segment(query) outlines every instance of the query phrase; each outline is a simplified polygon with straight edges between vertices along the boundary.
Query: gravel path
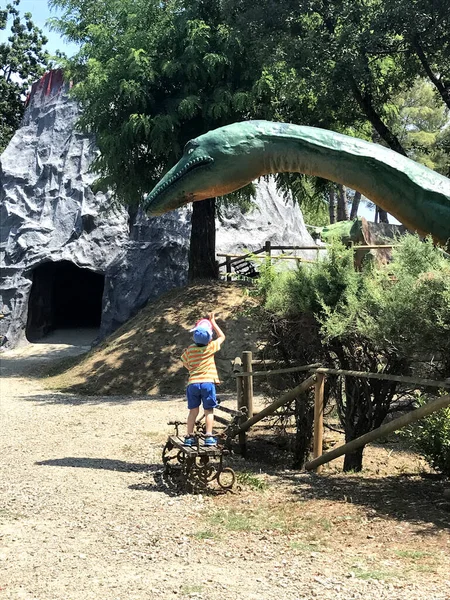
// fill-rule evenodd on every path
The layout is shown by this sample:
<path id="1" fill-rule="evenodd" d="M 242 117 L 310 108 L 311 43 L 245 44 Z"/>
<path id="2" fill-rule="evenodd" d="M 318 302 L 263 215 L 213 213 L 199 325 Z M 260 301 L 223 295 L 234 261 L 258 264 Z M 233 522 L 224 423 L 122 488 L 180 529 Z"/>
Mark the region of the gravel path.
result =
<path id="1" fill-rule="evenodd" d="M 275 475 L 267 478 L 270 487 L 266 491 L 246 490 L 235 495 L 217 496 L 174 495 L 160 480 L 160 450 L 170 429 L 166 421 L 186 415 L 183 398 L 80 397 L 46 391 L 39 380 L 28 375 L 40 363 L 81 350 L 77 347 L 60 345 L 31 345 L 26 348 L 2 354 L 1 403 L 0 598 L 32 600 L 129 600 L 201 598 L 215 600 L 341 599 L 392 600 L 444 600 L 450 598 L 450 576 L 445 564 L 449 557 L 447 532 L 436 531 L 438 561 L 431 570 L 414 570 L 413 577 L 379 576 L 380 564 L 376 567 L 378 575 L 361 576 L 361 563 L 367 564 L 383 550 L 375 550 L 373 535 L 364 535 L 365 543 L 357 548 L 345 536 L 345 529 L 324 530 L 320 542 L 309 539 L 307 528 L 284 532 L 271 526 L 240 528 L 229 521 L 218 530 L 211 523 L 211 516 L 238 516 L 270 506 L 279 506 L 283 486 Z M 404 563 L 384 565 L 384 569 L 397 573 Z M 384 532 L 382 521 L 375 532 L 377 537 Z M 339 535 L 339 548 L 332 545 L 334 535 Z"/>

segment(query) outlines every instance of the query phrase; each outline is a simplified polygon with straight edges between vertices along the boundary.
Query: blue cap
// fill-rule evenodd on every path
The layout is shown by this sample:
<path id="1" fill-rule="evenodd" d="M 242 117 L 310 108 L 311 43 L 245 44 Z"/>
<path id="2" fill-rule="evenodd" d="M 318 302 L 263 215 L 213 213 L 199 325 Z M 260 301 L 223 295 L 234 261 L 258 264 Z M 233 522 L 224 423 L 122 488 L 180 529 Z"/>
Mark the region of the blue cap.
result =
<path id="1" fill-rule="evenodd" d="M 193 335 L 193 339 L 196 344 L 200 344 L 207 345 L 210 341 L 212 337 L 212 335 L 208 328 L 199 327 L 194 330 Z"/>

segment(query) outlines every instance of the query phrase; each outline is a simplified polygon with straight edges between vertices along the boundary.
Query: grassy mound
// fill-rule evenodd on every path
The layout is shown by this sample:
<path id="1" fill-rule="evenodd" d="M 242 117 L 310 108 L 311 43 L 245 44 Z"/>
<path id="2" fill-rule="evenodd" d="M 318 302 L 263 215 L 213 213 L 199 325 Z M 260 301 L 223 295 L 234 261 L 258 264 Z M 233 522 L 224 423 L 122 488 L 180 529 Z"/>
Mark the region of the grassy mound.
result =
<path id="1" fill-rule="evenodd" d="M 137 314 L 87 354 L 59 368 L 59 372 L 47 378 L 46 385 L 54 389 L 91 395 L 170 394 L 184 394 L 187 373 L 180 360 L 181 352 L 192 342 L 189 330 L 197 320 L 212 310 L 216 311 L 216 318 L 227 338 L 216 359 L 221 384 L 219 390 L 224 391 L 235 390 L 235 381 L 232 376 L 231 361 L 245 350 L 255 351 L 258 343 L 257 334 L 248 311 L 255 304 L 242 286 L 234 283 L 208 282 L 194 284 L 165 294 L 156 301 L 148 304 Z"/>

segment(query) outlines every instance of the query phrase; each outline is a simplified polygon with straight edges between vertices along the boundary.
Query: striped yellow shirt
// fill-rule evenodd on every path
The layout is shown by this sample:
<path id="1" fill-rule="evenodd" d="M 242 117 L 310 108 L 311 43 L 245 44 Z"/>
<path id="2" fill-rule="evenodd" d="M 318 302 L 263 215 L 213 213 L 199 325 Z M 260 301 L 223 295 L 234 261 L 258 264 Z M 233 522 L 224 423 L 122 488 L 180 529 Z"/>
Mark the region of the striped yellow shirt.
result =
<path id="1" fill-rule="evenodd" d="M 192 344 L 184 351 L 181 357 L 182 362 L 189 372 L 189 377 L 188 384 L 195 383 L 202 383 L 206 382 L 219 383 L 219 380 L 215 363 L 214 355 L 220 348 L 220 344 L 218 340 L 210 341 L 207 346 L 199 346 Z"/>

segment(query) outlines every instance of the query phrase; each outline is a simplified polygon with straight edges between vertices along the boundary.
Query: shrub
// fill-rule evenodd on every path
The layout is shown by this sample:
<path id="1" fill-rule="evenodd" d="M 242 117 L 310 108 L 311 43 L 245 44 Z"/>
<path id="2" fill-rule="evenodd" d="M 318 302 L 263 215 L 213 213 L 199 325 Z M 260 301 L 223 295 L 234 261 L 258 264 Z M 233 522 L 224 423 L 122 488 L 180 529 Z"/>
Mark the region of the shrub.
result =
<path id="1" fill-rule="evenodd" d="M 331 244 L 326 258 L 313 265 L 300 265 L 296 271 L 280 274 L 266 265 L 261 282 L 261 297 L 272 323 L 272 343 L 267 346 L 274 357 L 287 362 L 308 363 L 321 361 L 326 366 L 338 369 L 376 372 L 385 374 L 425 376 L 440 379 L 450 375 L 450 264 L 430 240 L 421 241 L 417 236 L 409 235 L 403 238 L 391 264 L 384 268 L 369 265 L 360 273 L 353 268 L 353 251 L 336 241 Z M 409 391 L 407 387 L 394 382 L 352 377 L 327 378 L 337 404 L 338 413 L 348 442 L 381 425 L 388 413 L 393 400 Z M 360 470 L 362 466 L 362 449 L 345 457 L 344 470 Z"/>
<path id="2" fill-rule="evenodd" d="M 450 407 L 447 407 L 429 416 L 414 424 L 407 430 L 406 435 L 412 440 L 415 447 L 425 458 L 432 467 L 446 476 L 450 476 Z M 419 402 L 422 406 L 425 402 L 425 398 L 420 398 Z"/>

